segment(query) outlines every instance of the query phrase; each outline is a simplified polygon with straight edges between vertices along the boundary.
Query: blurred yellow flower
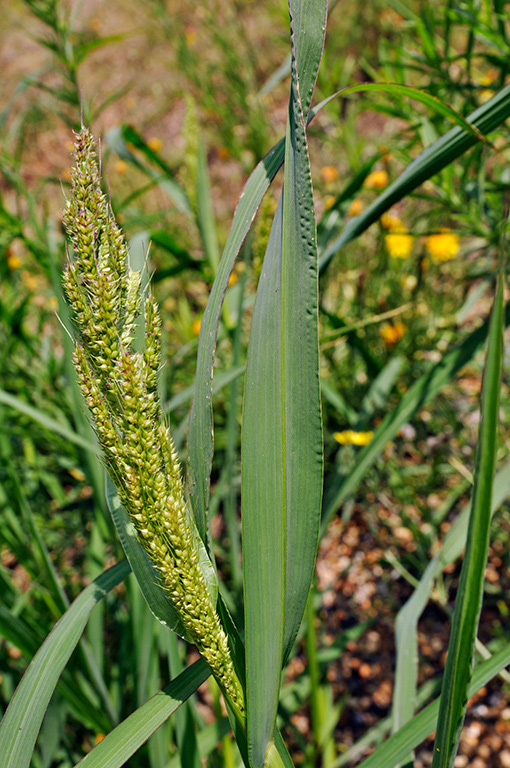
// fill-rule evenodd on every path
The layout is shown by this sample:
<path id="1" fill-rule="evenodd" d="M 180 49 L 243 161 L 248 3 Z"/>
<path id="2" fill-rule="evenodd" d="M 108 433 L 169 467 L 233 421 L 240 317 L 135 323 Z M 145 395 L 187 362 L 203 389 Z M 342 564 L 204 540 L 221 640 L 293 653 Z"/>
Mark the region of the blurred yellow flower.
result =
<path id="1" fill-rule="evenodd" d="M 81 469 L 74 467 L 72 467 L 68 469 L 68 473 L 76 480 L 81 482 L 85 480 L 85 475 Z"/>
<path id="2" fill-rule="evenodd" d="M 403 337 L 408 327 L 402 321 L 398 321 L 393 324 L 384 323 L 379 330 L 379 334 L 383 340 L 387 348 L 390 349 Z"/>
<path id="3" fill-rule="evenodd" d="M 48 302 L 49 309 L 54 312 L 56 312 L 58 308 L 58 298 L 55 296 L 50 296 Z"/>
<path id="4" fill-rule="evenodd" d="M 15 270 L 19 269 L 22 265 L 22 260 L 17 254 L 13 253 L 8 253 L 7 258 L 7 262 L 8 266 L 11 270 Z"/>
<path id="5" fill-rule="evenodd" d="M 29 292 L 34 293 L 38 286 L 38 281 L 37 277 L 30 273 L 28 270 L 25 269 L 20 272 L 20 276 L 23 283 Z"/>
<path id="6" fill-rule="evenodd" d="M 328 184 L 338 180 L 339 176 L 338 170 L 335 166 L 329 165 L 321 168 L 321 175 L 322 181 L 326 184 Z"/>
<path id="7" fill-rule="evenodd" d="M 328 210 L 332 208 L 336 201 L 336 197 L 333 195 L 326 195 L 324 199 L 324 204 L 325 210 Z"/>
<path id="8" fill-rule="evenodd" d="M 478 79 L 478 84 L 487 87 L 491 85 L 493 81 L 493 78 L 488 74 L 485 75 Z"/>
<path id="9" fill-rule="evenodd" d="M 494 91 L 490 89 L 485 88 L 480 92 L 479 97 L 479 102 L 483 104 L 490 100 L 494 95 Z"/>
<path id="10" fill-rule="evenodd" d="M 192 326 L 192 331 L 195 336 L 198 336 L 200 331 L 201 324 L 201 320 L 202 319 L 198 318 L 193 321 Z"/>
<path id="11" fill-rule="evenodd" d="M 163 146 L 163 143 L 161 139 L 157 137 L 150 137 L 147 141 L 147 147 L 154 152 L 160 152 Z"/>
<path id="12" fill-rule="evenodd" d="M 97 33 L 101 30 L 103 25 L 102 20 L 98 17 L 94 17 L 90 20 L 89 25 L 89 27 L 92 31 Z"/>
<path id="13" fill-rule="evenodd" d="M 185 33 L 184 35 L 187 45 L 193 46 L 197 40 L 197 32 L 194 26 L 188 23 L 185 28 Z"/>
<path id="14" fill-rule="evenodd" d="M 460 244 L 458 235 L 444 228 L 440 233 L 428 236 L 426 239 L 426 248 L 430 256 L 431 260 L 437 262 L 450 260 L 456 257 L 460 249 Z"/>
<path id="15" fill-rule="evenodd" d="M 225 160 L 229 158 L 231 153 L 227 146 L 220 146 L 218 149 L 218 155 L 221 159 Z"/>
<path id="16" fill-rule="evenodd" d="M 228 286 L 232 286 L 236 284 L 238 282 L 238 278 L 235 272 L 232 272 L 229 279 L 228 284 Z"/>
<path id="17" fill-rule="evenodd" d="M 115 171 L 120 174 L 124 174 L 126 171 L 128 166 L 126 162 L 121 159 L 119 159 L 115 162 L 114 167 Z"/>
<path id="18" fill-rule="evenodd" d="M 364 209 L 364 205 L 363 201 L 359 198 L 354 198 L 350 204 L 347 212 L 348 216 L 355 216 L 360 214 Z"/>
<path id="19" fill-rule="evenodd" d="M 365 431 L 346 430 L 334 433 L 334 439 L 343 446 L 349 444 L 359 446 L 365 446 L 373 439 L 373 431 Z"/>
<path id="20" fill-rule="evenodd" d="M 386 170 L 382 169 L 383 170 L 374 171 L 369 174 L 366 178 L 364 182 L 364 186 L 368 189 L 381 189 L 386 187 L 389 181 L 389 176 Z"/>
<path id="21" fill-rule="evenodd" d="M 97 733 L 95 737 L 95 741 L 96 745 L 100 743 L 105 737 L 105 734 L 99 733 Z"/>
<path id="22" fill-rule="evenodd" d="M 383 213 L 379 221 L 382 228 L 390 231 L 397 232 L 406 232 L 405 227 L 403 221 L 395 214 L 390 211 Z"/>
<path id="23" fill-rule="evenodd" d="M 411 253 L 413 248 L 414 238 L 410 235 L 404 232 L 392 232 L 391 234 L 385 235 L 384 239 L 386 248 L 389 254 L 392 258 L 405 260 Z"/>

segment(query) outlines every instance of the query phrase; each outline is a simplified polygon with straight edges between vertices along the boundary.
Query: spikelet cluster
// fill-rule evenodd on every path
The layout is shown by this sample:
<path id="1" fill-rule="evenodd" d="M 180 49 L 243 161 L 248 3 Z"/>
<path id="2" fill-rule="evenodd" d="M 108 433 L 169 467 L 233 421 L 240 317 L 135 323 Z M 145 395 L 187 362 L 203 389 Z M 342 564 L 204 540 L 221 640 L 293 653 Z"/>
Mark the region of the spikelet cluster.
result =
<path id="1" fill-rule="evenodd" d="M 126 243 L 102 191 L 93 138 L 86 128 L 76 135 L 74 168 L 72 172 L 72 193 L 66 204 L 64 222 L 73 252 L 64 272 L 64 285 L 78 330 L 74 359 L 82 392 L 88 405 L 110 474 L 123 504 L 135 526 L 139 539 L 159 573 L 187 631 L 207 661 L 230 701 L 242 711 L 244 698 L 235 673 L 226 637 L 205 581 L 187 515 L 179 464 L 168 429 L 163 420 L 157 389 L 157 378 L 160 361 L 161 322 L 156 302 L 150 294 L 142 297 L 140 273 L 130 270 Z M 132 347 L 135 330 L 142 308 L 145 319 L 144 352 L 135 352 Z"/>

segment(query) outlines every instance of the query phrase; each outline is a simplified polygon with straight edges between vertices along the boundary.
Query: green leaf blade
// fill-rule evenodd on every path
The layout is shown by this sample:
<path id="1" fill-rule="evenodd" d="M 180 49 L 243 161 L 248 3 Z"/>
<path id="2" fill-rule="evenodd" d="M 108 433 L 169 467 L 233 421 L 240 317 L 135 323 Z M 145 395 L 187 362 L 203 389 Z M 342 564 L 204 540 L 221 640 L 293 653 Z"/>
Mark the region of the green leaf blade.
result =
<path id="1" fill-rule="evenodd" d="M 340 233 L 323 251 L 320 256 L 320 273 L 324 270 L 338 251 L 362 233 L 393 205 L 433 176 L 477 143 L 478 139 L 473 134 L 457 125 L 429 146 L 412 161 L 394 182 L 387 187 L 360 215 L 352 218 L 343 228 Z M 510 115 L 510 84 L 508 84 L 491 99 L 467 117 L 467 121 L 483 134 L 487 134 L 506 120 Z"/>
<path id="2" fill-rule="evenodd" d="M 212 383 L 213 366 L 218 326 L 222 310 L 223 300 L 235 261 L 252 224 L 263 197 L 283 160 L 285 139 L 281 139 L 255 168 L 242 191 L 238 202 L 229 234 L 201 323 L 200 329 L 194 395 L 190 416 L 187 441 L 188 453 L 187 472 L 190 497 L 198 530 L 203 541 L 208 543 L 208 529 L 207 512 L 209 497 L 210 474 L 213 452 Z"/>
<path id="3" fill-rule="evenodd" d="M 28 668 L 9 705 L 0 726 L 0 765 L 4 768 L 29 768 L 34 747 L 46 709 L 62 672 L 72 652 L 78 643 L 93 608 L 108 592 L 128 575 L 130 568 L 127 561 L 122 561 L 103 573 L 79 595 L 55 626 L 38 651 Z"/>
<path id="4" fill-rule="evenodd" d="M 76 765 L 82 768 L 119 768 L 141 747 L 160 725 L 166 721 L 195 691 L 210 675 L 210 670 L 204 659 L 200 659 L 185 670 L 162 690 L 157 693 L 123 721 L 114 729 L 90 752 Z"/>
<path id="5" fill-rule="evenodd" d="M 322 52 L 326 3 L 290 3 L 293 44 L 293 68 L 285 149 L 285 187 L 274 219 L 258 289 L 251 329 L 245 385 L 242 462 L 242 504 L 246 645 L 247 721 L 249 756 L 253 768 L 262 768 L 270 753 L 275 760 L 274 735 L 282 665 L 296 636 L 304 610 L 312 576 L 318 538 L 322 489 L 322 432 L 318 364 L 318 284 L 317 243 L 311 178 L 304 122 Z M 303 73 L 305 104 L 301 103 L 298 71 Z"/>
<path id="6" fill-rule="evenodd" d="M 493 489 L 498 433 L 499 398 L 502 366 L 503 314 L 503 280 L 501 276 L 499 281 L 490 325 L 488 345 L 481 400 L 481 420 L 474 476 L 474 483 L 466 549 L 459 585 L 443 682 L 432 768 L 451 768 L 454 762 L 466 710 L 469 684 L 473 666 L 475 643 L 483 597 L 484 575 L 488 552 Z"/>
<path id="7" fill-rule="evenodd" d="M 379 747 L 376 751 L 360 764 L 359 768 L 387 768 L 404 759 L 409 753 L 429 736 L 436 726 L 439 709 L 439 699 L 436 699 L 421 711 L 408 723 Z M 491 658 L 477 667 L 469 685 L 468 696 L 472 696 L 492 679 L 496 675 L 510 664 L 510 648 L 506 647 Z M 341 759 L 336 762 L 341 764 Z"/>

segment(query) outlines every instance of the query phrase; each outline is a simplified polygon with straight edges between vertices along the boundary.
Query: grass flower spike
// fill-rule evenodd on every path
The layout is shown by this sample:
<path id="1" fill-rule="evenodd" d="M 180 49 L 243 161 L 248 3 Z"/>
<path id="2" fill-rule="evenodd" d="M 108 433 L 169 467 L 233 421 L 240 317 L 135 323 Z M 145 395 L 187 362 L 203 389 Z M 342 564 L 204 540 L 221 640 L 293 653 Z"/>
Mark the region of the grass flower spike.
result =
<path id="1" fill-rule="evenodd" d="M 157 570 L 186 630 L 208 663 L 227 697 L 236 709 L 243 712 L 243 693 L 235 673 L 227 641 L 202 571 L 182 485 L 179 463 L 163 418 L 157 391 L 157 377 L 160 364 L 161 322 L 156 302 L 150 294 L 142 295 L 139 273 L 129 268 L 126 242 L 114 219 L 106 198 L 102 192 L 93 138 L 86 128 L 76 135 L 74 168 L 72 172 L 72 194 L 66 205 L 64 222 L 74 253 L 65 270 L 64 284 L 78 330 L 74 359 L 82 392 L 89 407 L 110 475 L 117 488 L 120 498 L 136 529 L 139 540 Z M 138 319 L 145 314 L 145 343 L 143 352 L 134 351 L 132 344 Z"/>

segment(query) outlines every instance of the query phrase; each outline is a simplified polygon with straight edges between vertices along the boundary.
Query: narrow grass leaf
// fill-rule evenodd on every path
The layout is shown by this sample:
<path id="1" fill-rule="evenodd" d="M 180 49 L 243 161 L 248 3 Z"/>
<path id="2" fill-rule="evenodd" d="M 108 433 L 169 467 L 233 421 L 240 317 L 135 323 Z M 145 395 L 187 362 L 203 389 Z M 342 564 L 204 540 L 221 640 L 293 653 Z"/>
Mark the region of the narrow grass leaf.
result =
<path id="1" fill-rule="evenodd" d="M 215 275 L 217 271 L 220 259 L 220 255 L 213 210 L 212 205 L 210 184 L 205 147 L 201 142 L 198 149 L 197 166 L 197 187 L 196 191 L 197 211 L 197 222 L 201 240 L 205 255 Z"/>
<path id="2" fill-rule="evenodd" d="M 211 405 L 211 395 L 214 355 L 223 299 L 236 258 L 249 231 L 261 202 L 271 182 L 282 164 L 285 150 L 285 140 L 283 137 L 257 165 L 243 188 L 235 210 L 233 221 L 207 305 L 201 322 L 194 396 L 189 422 L 187 467 L 189 489 L 198 529 L 203 540 L 207 540 L 206 512 L 208 504 L 213 445 L 213 425 Z M 337 251 L 364 231 L 395 203 L 477 143 L 477 139 L 456 126 L 417 157 L 396 181 L 392 184 L 359 216 L 351 219 L 334 242 L 324 249 L 319 262 L 320 273 L 325 269 Z M 502 123 L 510 114 L 510 84 L 466 118 L 483 133 L 488 133 Z M 313 108 L 307 116 L 309 121 L 338 94 L 334 94 Z M 331 238 L 340 228 L 328 227 Z"/>
<path id="3" fill-rule="evenodd" d="M 474 475 L 474 482 L 466 549 L 458 589 L 442 689 L 437 731 L 432 764 L 433 768 L 451 768 L 454 762 L 465 714 L 468 695 L 468 688 L 473 666 L 476 637 L 482 604 L 485 568 L 488 554 L 494 473 L 498 440 L 498 425 L 499 399 L 501 382 L 503 335 L 503 290 L 504 282 L 501 274 L 498 284 L 490 326 L 486 362 L 484 371 L 481 400 L 481 418 Z"/>
<path id="4" fill-rule="evenodd" d="M 98 445 L 90 441 L 42 411 L 26 403 L 18 397 L 0 389 L 0 402 L 22 413 L 40 424 L 51 432 L 59 435 L 69 441 L 82 448 L 95 454 L 100 453 Z"/>
<path id="5" fill-rule="evenodd" d="M 257 292 L 250 335 L 244 397 L 242 462 L 242 507 L 245 608 L 247 724 L 250 764 L 259 768 L 276 752 L 273 744 L 282 665 L 299 629 L 311 581 L 318 537 L 322 484 L 322 436 L 318 364 L 318 299 L 316 231 L 305 121 L 322 52 L 326 13 L 326 2 L 290 2 L 292 45 L 292 76 L 286 139 L 284 189 L 274 219 Z"/>
<path id="6" fill-rule="evenodd" d="M 338 96 L 345 96 L 350 93 L 363 92 L 370 92 L 374 91 L 404 96 L 423 104 L 433 111 L 434 111 L 450 120 L 477 140 L 486 141 L 484 134 L 471 122 L 462 117 L 458 112 L 440 99 L 418 88 L 397 83 L 360 83 L 346 88 L 339 92 Z"/>
<path id="7" fill-rule="evenodd" d="M 60 676 L 70 656 L 80 639 L 92 609 L 110 590 L 126 578 L 130 570 L 128 562 L 122 561 L 106 571 L 81 593 L 57 623 L 40 648 L 28 668 L 12 699 L 0 725 L 0 765 L 4 768 L 29 768 L 34 747 L 45 712 Z"/>
<path id="8" fill-rule="evenodd" d="M 393 205 L 441 170 L 477 143 L 478 139 L 470 132 L 457 125 L 418 155 L 395 181 L 391 184 L 359 215 L 349 220 L 340 233 L 324 250 L 320 257 L 320 273 L 325 269 L 335 254 L 344 246 L 363 232 Z M 466 120 L 485 135 L 505 121 L 510 115 L 510 84 L 508 84 L 491 99 L 468 116 Z M 322 102 L 315 110 L 322 107 Z"/>
<path id="9" fill-rule="evenodd" d="M 170 683 L 124 720 L 113 730 L 90 752 L 77 764 L 81 768 L 119 768 L 145 743 L 158 727 L 164 723 L 197 689 L 210 676 L 210 670 L 204 659 L 199 659 Z"/>
<path id="10" fill-rule="evenodd" d="M 399 428 L 409 420 L 415 413 L 435 396 L 477 352 L 483 345 L 487 337 L 489 323 L 485 322 L 482 326 L 471 333 L 457 346 L 445 354 L 440 362 L 434 365 L 414 383 L 401 399 L 395 410 L 384 418 L 370 443 L 360 451 L 356 464 L 348 476 L 343 475 L 339 467 L 327 481 L 327 488 L 323 508 L 323 517 L 322 526 L 325 528 L 344 500 L 355 491 L 366 473 L 380 454 L 387 442 L 393 439 Z M 505 325 L 510 324 L 510 306 L 507 306 L 505 314 Z"/>
<path id="11" fill-rule="evenodd" d="M 245 365 L 241 365 L 219 374 L 215 378 L 211 394 L 215 394 L 244 374 L 245 370 Z M 191 400 L 195 391 L 195 385 L 193 384 L 176 393 L 165 405 L 165 413 L 169 413 Z"/>
<path id="12" fill-rule="evenodd" d="M 106 132 L 106 140 L 108 144 L 118 155 L 122 159 L 132 164 L 161 186 L 175 205 L 178 210 L 191 215 L 191 207 L 186 193 L 177 182 L 171 169 L 164 161 L 157 152 L 151 149 L 148 145 L 133 127 L 128 125 L 114 126 Z M 163 175 L 156 173 L 151 166 L 142 163 L 131 150 L 128 144 L 135 148 L 151 163 L 155 165 L 162 171 Z"/>
<path id="13" fill-rule="evenodd" d="M 398 731 L 412 716 L 415 710 L 417 701 L 418 653 L 418 621 L 428 602 L 435 579 L 447 565 L 459 557 L 466 544 L 468 524 L 470 516 L 469 505 L 460 513 L 447 533 L 441 547 L 428 564 L 414 592 L 397 614 L 395 631 L 396 653 L 395 679 L 392 706 L 392 732 Z M 510 492 L 510 460 L 497 472 L 494 482 L 491 515 L 497 511 Z"/>
<path id="14" fill-rule="evenodd" d="M 197 527 L 203 541 L 208 542 L 208 528 L 206 511 L 208 507 L 211 466 L 213 451 L 212 388 L 212 374 L 218 326 L 224 297 L 235 261 L 250 228 L 263 197 L 282 162 L 285 143 L 283 138 L 257 166 L 248 180 L 239 198 L 229 234 L 205 310 L 201 321 L 193 402 L 190 414 L 187 445 L 188 451 L 187 471 L 189 491 Z"/>
<path id="15" fill-rule="evenodd" d="M 99 732 L 103 732 L 111 726 L 111 722 L 105 714 L 103 702 L 97 704 L 97 699 L 94 694 L 94 702 L 89 698 L 90 688 L 86 691 L 80 685 L 73 670 L 66 668 L 62 673 L 57 683 L 57 688 L 69 704 L 74 715 L 89 726 Z M 12 644 L 21 651 L 27 660 L 31 660 L 35 655 L 44 638 L 36 637 L 31 626 L 0 604 L 0 636 Z"/>
<path id="16" fill-rule="evenodd" d="M 428 737 L 436 727 L 439 710 L 439 697 L 420 712 L 398 732 L 394 734 L 385 742 L 369 757 L 360 764 L 359 768 L 389 768 L 405 758 L 409 753 Z M 468 688 L 468 697 L 473 696 L 477 692 L 502 670 L 510 665 L 510 647 L 505 647 L 491 658 L 478 666 L 475 670 Z"/>

